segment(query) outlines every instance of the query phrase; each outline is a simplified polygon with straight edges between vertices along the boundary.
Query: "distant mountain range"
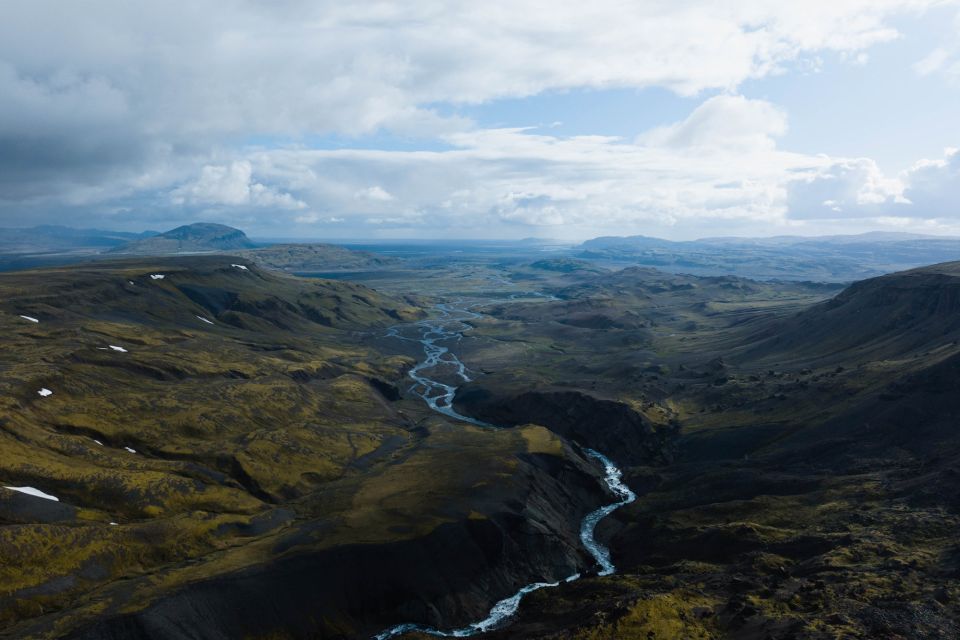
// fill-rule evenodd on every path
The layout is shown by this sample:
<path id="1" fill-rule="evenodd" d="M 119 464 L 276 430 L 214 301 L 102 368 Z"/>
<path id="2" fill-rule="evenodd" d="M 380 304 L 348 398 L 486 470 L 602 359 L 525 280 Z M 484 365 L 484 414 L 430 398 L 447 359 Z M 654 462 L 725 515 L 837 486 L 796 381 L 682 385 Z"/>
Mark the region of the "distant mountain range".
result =
<path id="1" fill-rule="evenodd" d="M 778 279 L 847 282 L 934 263 L 960 260 L 960 238 L 884 232 L 874 232 L 859 235 L 814 237 L 786 236 L 763 238 L 711 238 L 678 242 L 643 236 L 594 238 L 580 245 L 575 252 L 576 257 L 614 265 L 638 265 L 697 275 L 735 275 L 759 279 Z"/>
<path id="2" fill-rule="evenodd" d="M 0 254 L 19 254 L 65 252 L 83 250 L 101 250 L 119 246 L 134 241 L 148 238 L 158 234 L 152 230 L 138 233 L 111 231 L 96 229 L 79 229 L 63 226 L 46 225 L 27 228 L 14 228 L 0 229 Z"/>
<path id="3" fill-rule="evenodd" d="M 559 248 L 553 252 L 554 261 L 540 264 L 541 269 L 564 270 L 587 267 L 620 268 L 630 266 L 653 267 L 670 272 L 704 276 L 733 275 L 762 280 L 793 280 L 827 282 L 849 282 L 939 262 L 960 261 L 960 238 L 885 232 L 874 232 L 856 235 L 811 237 L 781 236 L 762 238 L 726 237 L 705 238 L 691 241 L 673 241 L 645 236 L 597 237 L 572 248 Z M 0 229 L 0 270 L 11 270 L 88 260 L 104 254 L 111 257 L 208 253 L 231 253 L 270 268 L 298 273 L 375 270 L 394 266 L 401 258 L 324 243 L 255 243 L 241 230 L 225 225 L 201 222 L 182 226 L 165 232 L 131 233 L 44 225 L 27 229 Z M 457 259 L 457 241 L 443 241 L 442 259 Z M 530 252 L 538 252 L 537 246 L 531 245 Z"/>

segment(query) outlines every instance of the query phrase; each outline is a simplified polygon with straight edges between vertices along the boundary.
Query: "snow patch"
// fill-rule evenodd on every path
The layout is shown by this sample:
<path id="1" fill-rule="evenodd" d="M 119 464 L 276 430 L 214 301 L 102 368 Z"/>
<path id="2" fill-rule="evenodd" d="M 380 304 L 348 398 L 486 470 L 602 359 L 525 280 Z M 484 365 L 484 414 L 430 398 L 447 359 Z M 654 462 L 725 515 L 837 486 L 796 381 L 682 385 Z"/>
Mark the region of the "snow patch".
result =
<path id="1" fill-rule="evenodd" d="M 124 449 L 129 452 L 135 454 L 138 452 L 135 449 L 128 447 L 125 446 Z"/>
<path id="2" fill-rule="evenodd" d="M 212 325 L 216 324 L 210 320 L 198 315 L 196 317 L 200 320 L 208 324 Z"/>
<path id="3" fill-rule="evenodd" d="M 9 486 L 5 486 L 6 489 L 45 499 L 51 500 L 60 502 L 58 498 L 52 495 L 48 494 L 33 487 L 25 486 L 21 487 Z"/>
<path id="4" fill-rule="evenodd" d="M 45 397 L 52 395 L 52 391 L 44 387 L 45 388 L 42 388 L 37 392 L 40 396 Z"/>
<path id="5" fill-rule="evenodd" d="M 109 348 L 113 350 L 119 352 L 126 353 L 128 352 L 125 348 L 118 346 L 113 345 L 109 345 Z"/>
<path id="6" fill-rule="evenodd" d="M 93 439 L 93 442 L 100 446 L 104 446 L 102 442 L 96 439 Z"/>
<path id="7" fill-rule="evenodd" d="M 117 526 L 119 524 L 116 522 L 111 522 L 113 521 L 109 522 L 109 525 L 113 526 Z"/>
<path id="8" fill-rule="evenodd" d="M 165 278 L 165 274 L 152 274 L 151 273 L 150 278 L 154 280 L 161 280 Z"/>
<path id="9" fill-rule="evenodd" d="M 248 267 L 244 265 L 238 264 L 231 264 L 231 266 L 242 270 L 247 271 L 248 269 Z"/>
<path id="10" fill-rule="evenodd" d="M 30 316 L 24 315 L 20 315 L 19 317 L 28 321 L 35 323 L 39 323 L 39 319 Z"/>

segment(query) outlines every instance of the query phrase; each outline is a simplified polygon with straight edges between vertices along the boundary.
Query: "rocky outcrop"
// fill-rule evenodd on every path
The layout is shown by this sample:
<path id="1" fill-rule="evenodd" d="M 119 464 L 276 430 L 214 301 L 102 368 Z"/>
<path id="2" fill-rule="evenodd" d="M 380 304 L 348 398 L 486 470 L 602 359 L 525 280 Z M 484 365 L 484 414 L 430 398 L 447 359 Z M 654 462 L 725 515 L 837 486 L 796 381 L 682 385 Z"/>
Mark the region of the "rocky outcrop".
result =
<path id="1" fill-rule="evenodd" d="M 188 637 L 216 640 L 244 637 L 341 638 L 367 638 L 397 623 L 412 622 L 446 628 L 459 627 L 486 616 L 493 603 L 516 592 L 520 586 L 537 580 L 560 581 L 574 573 L 592 570 L 592 561 L 578 540 L 579 524 L 584 514 L 610 498 L 602 490 L 594 466 L 570 451 L 567 458 L 541 454 L 520 454 L 528 491 L 505 501 L 500 510 L 488 517 L 477 514 L 440 526 L 423 537 L 384 544 L 348 545 L 313 552 L 290 549 L 276 561 L 185 586 L 139 612 L 107 617 L 66 637 L 76 640 L 170 640 Z M 279 554 L 287 544 L 295 544 L 299 534 L 290 535 L 276 546 Z"/>
<path id="2" fill-rule="evenodd" d="M 579 391 L 528 391 L 515 395 L 501 393 L 472 382 L 461 387 L 456 394 L 454 405 L 457 411 L 500 426 L 512 426 L 530 423 L 541 425 L 571 441 L 601 451 L 615 460 L 631 464 L 665 463 L 672 459 L 677 429 L 672 427 L 657 428 L 641 414 L 626 404 L 612 400 L 600 399 Z"/>

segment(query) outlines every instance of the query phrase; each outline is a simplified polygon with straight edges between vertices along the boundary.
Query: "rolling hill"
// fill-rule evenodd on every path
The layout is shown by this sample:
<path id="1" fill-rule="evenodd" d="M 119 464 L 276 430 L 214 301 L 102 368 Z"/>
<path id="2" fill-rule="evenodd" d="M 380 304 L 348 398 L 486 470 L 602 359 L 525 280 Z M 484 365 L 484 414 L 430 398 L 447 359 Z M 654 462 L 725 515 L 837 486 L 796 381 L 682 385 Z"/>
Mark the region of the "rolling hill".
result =
<path id="1" fill-rule="evenodd" d="M 293 277 L 261 268 L 235 255 L 117 259 L 0 275 L 0 329 L 5 334 L 0 397 L 0 637 L 155 640 L 181 638 L 185 629 L 202 637 L 264 636 L 367 637 L 391 624 L 414 616 L 428 621 L 473 620 L 489 607 L 489 598 L 511 594 L 517 582 L 557 578 L 584 569 L 589 561 L 577 538 L 580 518 L 605 500 L 595 467 L 559 438 L 536 426 L 499 431 L 450 424 L 399 391 L 413 358 L 380 348 L 386 327 L 424 317 L 416 300 L 385 296 L 359 284 Z"/>

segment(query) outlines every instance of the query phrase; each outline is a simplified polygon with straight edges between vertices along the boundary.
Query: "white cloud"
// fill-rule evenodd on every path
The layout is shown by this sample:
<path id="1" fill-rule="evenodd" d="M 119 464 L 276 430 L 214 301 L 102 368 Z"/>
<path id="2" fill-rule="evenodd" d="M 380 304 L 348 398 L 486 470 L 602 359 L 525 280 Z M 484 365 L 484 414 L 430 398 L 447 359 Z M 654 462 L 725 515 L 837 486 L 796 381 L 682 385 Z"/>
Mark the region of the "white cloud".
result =
<path id="1" fill-rule="evenodd" d="M 660 86 L 689 96 L 710 88 L 731 89 L 746 80 L 774 73 L 793 61 L 828 50 L 854 54 L 898 35 L 888 22 L 896 14 L 934 4 L 933 0 L 810 0 L 802 4 L 737 0 L 720 3 L 593 1 L 587 9 L 580 1 L 558 0 L 547 10 L 535 0 L 513 0 L 383 3 L 346 3 L 329 0 L 290 0 L 279 3 L 259 3 L 242 0 L 174 0 L 134 5 L 120 0 L 103 0 L 81 4 L 37 0 L 7 6 L 0 27 L 0 55 L 15 83 L 32 84 L 33 104 L 10 102 L 4 116 L 12 128 L 36 121 L 36 113 L 62 109 L 62 122 L 69 124 L 88 109 L 101 113 L 105 100 L 129 115 L 130 133 L 196 144 L 199 138 L 240 133 L 368 132 L 380 127 L 428 134 L 464 124 L 441 117 L 427 105 L 443 102 L 475 103 L 503 97 L 527 96 L 555 89 Z M 63 82 L 73 86 L 73 110 L 61 99 Z"/>
<path id="2" fill-rule="evenodd" d="M 379 186 L 377 185 L 356 192 L 356 197 L 358 198 L 381 202 L 388 202 L 394 200 L 394 196 Z"/>
<path id="3" fill-rule="evenodd" d="M 749 148 L 774 148 L 776 138 L 784 134 L 787 128 L 787 116 L 781 109 L 764 100 L 752 100 L 739 95 L 719 95 L 709 99 L 702 104 L 684 121 L 655 129 L 640 136 L 638 142 L 654 146 L 718 148 L 729 150 Z"/>
<path id="4" fill-rule="evenodd" d="M 296 224 L 311 225 L 319 223 L 340 223 L 345 220 L 342 218 L 331 216 L 323 216 L 315 212 L 311 212 L 296 216 L 293 220 Z"/>
<path id="5" fill-rule="evenodd" d="M 941 46 L 932 51 L 922 59 L 914 64 L 914 70 L 919 74 L 923 76 L 930 75 L 943 69 L 949 63 L 952 56 L 951 52 Z"/>
<path id="6" fill-rule="evenodd" d="M 960 218 L 960 150 L 953 148 L 947 148 L 942 159 L 920 161 L 905 173 L 906 188 L 904 190 L 904 196 L 911 204 L 911 210 L 916 212 L 916 217 L 943 218 Z"/>
<path id="7" fill-rule="evenodd" d="M 725 221 L 774 222 L 783 219 L 784 185 L 792 169 L 830 162 L 778 151 L 769 144 L 742 144 L 743 140 L 754 141 L 781 127 L 777 113 L 775 128 L 768 119 L 757 119 L 758 133 L 751 133 L 745 121 L 735 123 L 735 135 L 712 119 L 695 133 L 696 146 L 638 144 L 603 136 L 558 137 L 520 129 L 473 130 L 445 137 L 456 148 L 446 151 L 309 150 L 293 149 L 258 151 L 253 160 L 271 182 L 292 189 L 315 211 L 331 211 L 358 224 L 369 223 L 400 228 L 419 228 L 421 233 L 489 234 L 516 226 L 549 227 L 554 234 L 588 234 L 597 229 L 634 231 L 653 225 L 661 228 L 692 221 L 707 226 Z M 385 193 L 403 196 L 376 199 L 369 207 L 360 206 L 372 192 L 371 181 Z M 747 103 L 745 108 L 770 113 L 765 104 Z M 687 120 L 672 129 L 694 128 Z"/>
<path id="8" fill-rule="evenodd" d="M 948 148 L 941 159 L 919 161 L 896 177 L 886 177 L 872 160 L 860 159 L 835 161 L 788 184 L 788 208 L 790 217 L 797 219 L 831 219 L 842 218 L 881 219 L 891 225 L 902 226 L 902 221 L 947 220 L 960 221 L 960 150 Z"/>
<path id="9" fill-rule="evenodd" d="M 845 217 L 865 217 L 882 213 L 884 205 L 890 206 L 902 199 L 903 184 L 898 180 L 886 178 L 874 161 L 866 158 L 836 160 L 819 170 L 790 181 L 787 187 L 787 204 L 790 216 L 795 219 L 831 219 Z"/>
<path id="10" fill-rule="evenodd" d="M 955 16 L 953 23 L 954 36 L 947 44 L 936 47 L 920 60 L 913 65 L 914 72 L 922 76 L 941 75 L 949 81 L 957 82 L 960 78 L 960 45 L 957 41 L 960 34 L 960 11 Z"/>
<path id="11" fill-rule="evenodd" d="M 275 210 L 269 220 L 310 224 L 333 220 L 378 226 L 472 228 L 483 234 L 494 224 L 621 228 L 737 220 L 784 224 L 789 206 L 788 184 L 795 178 L 811 192 L 847 180 L 859 186 L 821 197 L 841 209 L 882 206 L 897 188 L 855 161 L 790 154 L 775 147 L 786 128 L 786 115 L 772 103 L 735 94 L 746 81 L 781 73 L 792 67 L 816 70 L 834 51 L 847 60 L 864 61 L 867 48 L 899 37 L 892 24 L 899 14 L 937 4 L 936 0 L 811 0 L 800 4 L 759 0 L 644 2 L 557 0 L 548 7 L 532 0 L 374 2 L 201 0 L 137 3 L 107 0 L 80 3 L 36 0 L 6 5 L 0 27 L 0 202 L 0 214 L 20 210 L 23 202 L 96 205 L 135 215 L 138 196 L 159 208 L 153 215 L 165 221 L 162 205 L 176 202 L 181 216 L 197 208 L 239 209 L 248 221 L 258 221 L 256 210 Z M 564 90 L 661 87 L 687 97 L 720 90 L 685 119 L 628 141 L 604 136 L 544 136 L 520 129 L 479 129 L 457 113 L 458 106 Z M 382 130 L 444 143 L 454 148 L 440 153 L 367 150 L 314 151 L 293 145 L 321 134 L 361 135 Z"/>
<path id="12" fill-rule="evenodd" d="M 244 160 L 237 160 L 228 165 L 207 165 L 203 167 L 198 178 L 171 191 L 171 200 L 176 204 L 199 204 L 259 207 L 285 209 L 304 209 L 307 205 L 288 193 L 284 193 L 253 180 L 253 168 L 251 162 Z"/>

